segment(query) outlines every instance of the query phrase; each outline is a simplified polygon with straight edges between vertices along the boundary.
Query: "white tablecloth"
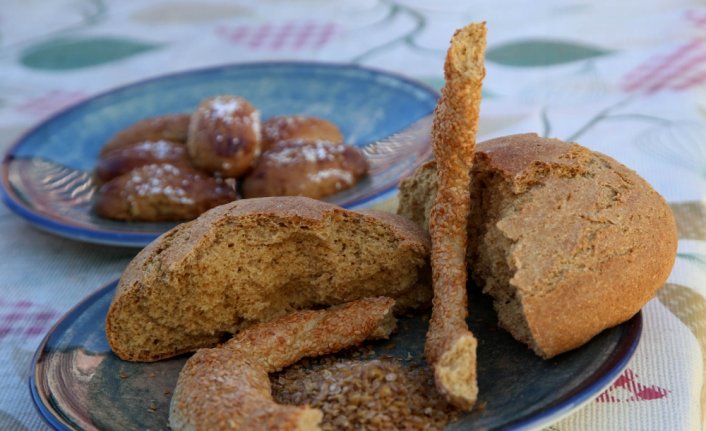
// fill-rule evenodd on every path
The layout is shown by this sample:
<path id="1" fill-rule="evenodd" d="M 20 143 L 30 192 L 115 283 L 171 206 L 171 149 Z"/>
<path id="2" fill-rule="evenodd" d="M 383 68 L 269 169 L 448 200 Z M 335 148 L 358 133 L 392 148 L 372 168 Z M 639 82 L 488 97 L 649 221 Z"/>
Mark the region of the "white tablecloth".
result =
<path id="1" fill-rule="evenodd" d="M 594 1 L 418 1 L 340 0 L 261 1 L 191 0 L 143 2 L 134 0 L 5 0 L 0 7 L 0 149 L 5 149 L 22 133 L 56 111 L 107 89 L 165 73 L 227 63 L 275 59 L 350 62 L 398 72 L 440 88 L 444 53 L 453 30 L 473 20 L 488 22 L 487 71 L 479 139 L 527 131 L 575 141 L 610 155 L 639 172 L 670 202 L 678 221 L 680 238 L 677 262 L 667 284 L 644 309 L 645 332 L 634 359 L 616 382 L 587 406 L 548 428 L 554 431 L 587 430 L 693 430 L 704 426 L 704 350 L 706 343 L 706 57 L 706 3 L 694 0 Z M 91 292 L 117 277 L 137 250 L 86 244 L 43 233 L 0 205 L 0 393 L 0 430 L 35 430 L 47 427 L 32 406 L 27 386 L 32 355 L 48 329 L 63 313 Z"/>

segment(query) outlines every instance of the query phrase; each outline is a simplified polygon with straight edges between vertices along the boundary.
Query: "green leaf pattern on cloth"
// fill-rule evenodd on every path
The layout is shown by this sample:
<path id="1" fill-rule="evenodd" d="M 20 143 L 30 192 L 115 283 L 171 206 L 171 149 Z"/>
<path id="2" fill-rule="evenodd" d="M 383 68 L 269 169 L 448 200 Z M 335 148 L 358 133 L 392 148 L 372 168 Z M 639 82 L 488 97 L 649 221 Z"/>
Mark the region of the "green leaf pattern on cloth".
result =
<path id="1" fill-rule="evenodd" d="M 506 66 L 525 67 L 541 67 L 569 63 L 606 55 L 611 51 L 587 45 L 557 40 L 519 40 L 514 42 L 493 46 L 487 50 L 486 59 L 492 62 Z"/>
<path id="2" fill-rule="evenodd" d="M 88 38 L 70 38 L 66 37 L 52 40 L 31 46 L 22 52 L 21 59 L 22 64 L 32 69 L 53 70 L 66 70 L 86 68 L 116 61 L 151 50 L 156 49 L 158 45 L 126 39 L 104 37 Z"/>

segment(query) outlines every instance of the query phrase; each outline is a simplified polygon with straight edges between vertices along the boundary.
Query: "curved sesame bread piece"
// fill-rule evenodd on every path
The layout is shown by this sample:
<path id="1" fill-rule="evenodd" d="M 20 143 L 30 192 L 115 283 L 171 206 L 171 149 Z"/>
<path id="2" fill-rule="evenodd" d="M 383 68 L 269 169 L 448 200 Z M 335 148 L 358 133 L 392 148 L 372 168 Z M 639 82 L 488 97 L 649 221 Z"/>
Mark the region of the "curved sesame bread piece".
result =
<path id="1" fill-rule="evenodd" d="M 106 335 L 113 351 L 122 359 L 136 361 L 153 361 L 211 346 L 254 323 L 270 320 L 294 310 L 341 303 L 370 296 L 384 295 L 396 298 L 398 310 L 428 306 L 431 296 L 427 258 L 430 247 L 428 234 L 401 216 L 371 211 L 356 212 L 304 197 L 270 197 L 236 201 L 208 211 L 195 220 L 175 227 L 142 250 L 127 267 L 120 281 L 106 320 Z"/>
<path id="2" fill-rule="evenodd" d="M 378 297 L 358 300 L 325 310 L 313 311 L 298 311 L 268 322 L 251 326 L 220 347 L 200 350 L 189 359 L 180 373 L 170 407 L 169 425 L 174 430 L 317 430 L 323 412 L 306 406 L 280 405 L 272 397 L 268 373 L 275 372 L 305 357 L 324 355 L 362 343 L 366 338 L 387 338 L 395 328 L 395 321 L 391 314 L 394 301 L 390 298 Z"/>
<path id="3" fill-rule="evenodd" d="M 650 299 L 666 280 L 675 260 L 677 241 L 675 221 L 669 207 L 662 197 L 638 174 L 611 158 L 576 144 L 540 137 L 535 134 L 521 134 L 498 138 L 478 144 L 472 173 L 471 198 L 474 203 L 469 221 L 468 264 L 475 282 L 493 297 L 500 325 L 542 357 L 548 358 L 580 346 L 605 329 L 629 320 Z M 423 187 L 424 179 L 434 176 L 435 167 L 432 163 L 424 172 L 418 170 L 408 184 L 408 194 L 420 203 L 434 198 L 435 186 Z M 426 225 L 421 203 L 415 207 L 421 225 Z M 399 207 L 413 208 L 408 197 Z"/>
<path id="4" fill-rule="evenodd" d="M 476 365 L 476 340 L 469 330 L 465 320 L 467 316 L 466 272 L 467 222 L 470 209 L 470 200 L 468 192 L 480 106 L 482 81 L 485 75 L 484 58 L 486 29 L 484 23 L 468 25 L 454 34 L 446 58 L 444 70 L 446 82 L 434 114 L 432 129 L 432 143 L 438 171 L 438 190 L 430 212 L 429 230 L 432 242 L 431 260 L 433 283 L 433 308 L 426 340 L 425 355 L 428 362 L 432 365 L 438 390 L 453 404 L 462 409 L 470 410 L 477 398 Z"/>

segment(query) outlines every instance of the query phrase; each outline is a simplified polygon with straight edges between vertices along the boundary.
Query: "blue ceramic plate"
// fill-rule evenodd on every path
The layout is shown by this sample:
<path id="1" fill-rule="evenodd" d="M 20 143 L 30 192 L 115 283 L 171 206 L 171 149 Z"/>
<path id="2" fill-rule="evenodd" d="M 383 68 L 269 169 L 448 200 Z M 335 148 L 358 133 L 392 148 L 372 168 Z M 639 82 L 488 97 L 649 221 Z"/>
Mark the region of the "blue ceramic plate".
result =
<path id="1" fill-rule="evenodd" d="M 110 350 L 104 332 L 104 320 L 116 286 L 114 282 L 93 294 L 62 318 L 43 341 L 34 357 L 30 388 L 36 407 L 49 424 L 59 430 L 98 430 L 166 429 L 169 401 L 180 370 L 186 360 L 185 356 L 153 363 L 132 363 L 119 360 Z M 446 430 L 527 430 L 545 426 L 574 411 L 585 403 L 595 399 L 622 371 L 633 354 L 640 338 L 642 323 L 641 314 L 618 326 L 605 331 L 580 348 L 545 361 L 536 356 L 526 347 L 498 328 L 490 298 L 473 291 L 469 292 L 470 313 L 469 326 L 478 339 L 479 405 L 484 405 L 483 409 L 477 409 L 448 426 Z M 404 364 L 408 357 L 425 367 L 422 359 L 426 320 L 419 315 L 400 319 L 397 333 L 388 341 L 371 343 L 375 351 L 400 358 Z"/>
<path id="2" fill-rule="evenodd" d="M 370 175 L 355 187 L 328 200 L 348 208 L 363 207 L 390 196 L 399 180 L 432 155 L 428 139 L 399 141 L 390 146 L 365 148 L 372 143 L 401 130 L 430 113 L 436 105 L 437 95 L 431 88 L 399 76 L 355 66 L 314 63 L 251 63 L 205 69 L 169 75 L 122 87 L 87 100 L 52 117 L 31 130 L 10 148 L 2 163 L 0 196 L 11 209 L 38 227 L 56 234 L 83 241 L 128 246 L 143 246 L 174 225 L 169 223 L 127 223 L 101 219 L 91 212 L 94 192 L 91 175 L 100 148 L 113 134 L 139 120 L 152 116 L 192 111 L 204 97 L 222 94 L 237 94 L 249 99 L 261 112 L 262 117 L 291 114 L 313 115 L 329 119 L 340 127 L 348 143 L 363 147 L 371 162 Z"/>

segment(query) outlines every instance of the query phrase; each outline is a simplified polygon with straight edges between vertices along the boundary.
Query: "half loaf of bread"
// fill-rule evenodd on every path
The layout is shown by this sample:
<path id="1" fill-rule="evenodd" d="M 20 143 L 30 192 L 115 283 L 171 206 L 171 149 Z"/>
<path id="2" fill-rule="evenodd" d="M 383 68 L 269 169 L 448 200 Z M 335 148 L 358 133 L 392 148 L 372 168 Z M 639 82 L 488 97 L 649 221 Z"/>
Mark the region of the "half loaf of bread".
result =
<path id="1" fill-rule="evenodd" d="M 582 345 L 603 330 L 628 320 L 656 293 L 668 277 L 675 259 L 677 241 L 675 221 L 669 207 L 660 195 L 638 174 L 611 158 L 576 144 L 538 137 L 534 134 L 521 134 L 494 139 L 478 144 L 472 174 L 468 261 L 473 280 L 493 297 L 500 325 L 542 357 L 548 358 Z M 399 212 L 422 226 L 427 226 L 429 204 L 436 192 L 435 165 L 431 162 L 419 168 L 415 175 L 401 183 Z"/>
<path id="2" fill-rule="evenodd" d="M 425 231 L 399 215 L 371 211 L 356 212 L 304 197 L 272 197 L 237 201 L 215 208 L 191 222 L 180 225 L 161 236 L 138 254 L 127 267 L 120 281 L 106 320 L 106 335 L 113 350 L 122 360 L 153 361 L 212 346 L 253 323 L 267 321 L 293 310 L 336 304 L 365 297 L 385 295 L 395 298 L 398 310 L 429 305 L 431 296 L 427 258 L 430 250 L 429 238 Z"/>

